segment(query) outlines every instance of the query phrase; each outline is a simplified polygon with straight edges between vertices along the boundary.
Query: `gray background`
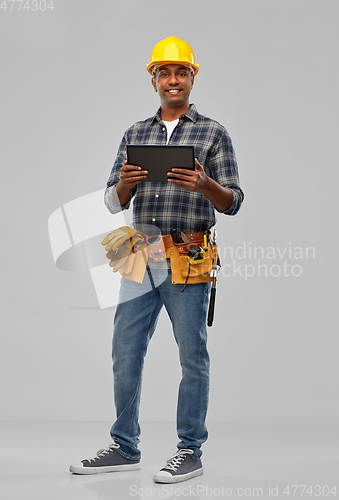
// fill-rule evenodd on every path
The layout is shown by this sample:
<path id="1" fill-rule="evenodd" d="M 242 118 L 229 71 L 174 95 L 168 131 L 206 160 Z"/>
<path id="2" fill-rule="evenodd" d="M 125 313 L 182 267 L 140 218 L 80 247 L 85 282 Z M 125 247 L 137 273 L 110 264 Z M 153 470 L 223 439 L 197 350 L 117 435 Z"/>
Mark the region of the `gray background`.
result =
<path id="1" fill-rule="evenodd" d="M 241 184 L 247 198 L 236 218 L 218 216 L 219 248 L 233 247 L 315 248 L 315 258 L 264 258 L 265 265 L 301 265 L 302 276 L 256 276 L 246 279 L 239 274 L 219 278 L 215 324 L 208 332 L 211 361 L 211 394 L 209 419 L 231 421 L 337 421 L 339 416 L 338 391 L 337 287 L 337 225 L 336 214 L 338 91 L 337 49 L 338 45 L 337 17 L 339 12 L 337 1 L 283 0 L 224 0 L 167 2 L 148 0 L 123 2 L 76 0 L 55 0 L 54 12 L 0 12 L 1 89 L 2 245 L 2 327 L 0 356 L 1 418 L 26 419 L 114 419 L 110 356 L 113 309 L 100 310 L 89 273 L 61 271 L 54 266 L 46 223 L 52 212 L 69 201 L 104 187 L 121 138 L 126 127 L 155 113 L 159 103 L 145 68 L 155 43 L 172 34 L 190 42 L 201 67 L 191 96 L 199 111 L 224 123 L 232 138 L 239 163 Z M 141 409 L 141 420 L 174 420 L 177 389 L 180 375 L 177 352 L 166 313 L 162 313 L 146 360 Z M 236 263 L 257 265 L 257 261 L 249 257 Z M 229 255 L 222 264 L 234 265 Z"/>

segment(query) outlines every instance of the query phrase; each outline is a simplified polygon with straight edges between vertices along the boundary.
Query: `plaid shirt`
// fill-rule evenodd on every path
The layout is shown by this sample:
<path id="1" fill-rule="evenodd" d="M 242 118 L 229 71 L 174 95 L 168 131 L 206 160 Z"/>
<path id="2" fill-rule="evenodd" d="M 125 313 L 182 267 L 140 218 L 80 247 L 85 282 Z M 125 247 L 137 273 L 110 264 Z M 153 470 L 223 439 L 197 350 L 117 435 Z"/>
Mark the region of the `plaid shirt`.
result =
<path id="1" fill-rule="evenodd" d="M 142 182 L 133 188 L 129 201 L 121 207 L 114 199 L 113 192 L 120 177 L 120 169 L 127 158 L 126 144 L 137 144 L 166 145 L 167 139 L 167 130 L 161 119 L 161 108 L 152 118 L 136 123 L 126 131 L 122 139 L 105 191 L 105 205 L 112 214 L 128 208 L 133 197 L 133 225 L 149 234 L 169 234 L 172 228 L 187 232 L 193 232 L 204 231 L 216 224 L 215 209 L 213 205 L 202 192 L 192 192 L 171 183 L 161 182 Z M 231 140 L 225 128 L 216 121 L 199 114 L 194 104 L 192 104 L 186 114 L 180 116 L 179 122 L 173 131 L 168 144 L 173 145 L 193 145 L 195 156 L 204 169 L 205 173 L 222 186 L 229 188 L 233 194 L 233 204 L 226 210 L 218 211 L 227 215 L 234 215 L 238 212 L 244 197 L 239 185 L 237 164 Z M 154 231 L 149 232 L 150 226 L 155 226 Z"/>

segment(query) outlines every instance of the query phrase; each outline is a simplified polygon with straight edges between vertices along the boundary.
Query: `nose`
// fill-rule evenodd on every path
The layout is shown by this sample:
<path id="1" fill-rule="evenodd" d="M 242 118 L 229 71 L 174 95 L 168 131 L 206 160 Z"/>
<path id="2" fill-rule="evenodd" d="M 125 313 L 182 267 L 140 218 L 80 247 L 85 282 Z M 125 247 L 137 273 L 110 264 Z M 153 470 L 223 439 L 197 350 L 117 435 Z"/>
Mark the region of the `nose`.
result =
<path id="1" fill-rule="evenodd" d="M 169 84 L 172 85 L 177 85 L 178 83 L 177 75 L 175 73 L 171 73 L 169 77 Z"/>

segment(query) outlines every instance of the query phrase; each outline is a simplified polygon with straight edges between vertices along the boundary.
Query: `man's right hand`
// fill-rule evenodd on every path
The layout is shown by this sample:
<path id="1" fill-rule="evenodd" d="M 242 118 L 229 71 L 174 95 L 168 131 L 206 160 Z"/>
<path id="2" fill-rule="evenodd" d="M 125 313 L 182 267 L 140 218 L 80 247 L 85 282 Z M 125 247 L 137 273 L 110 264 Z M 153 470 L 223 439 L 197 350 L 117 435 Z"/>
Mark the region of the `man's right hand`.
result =
<path id="1" fill-rule="evenodd" d="M 142 170 L 141 167 L 133 165 L 129 165 L 126 160 L 120 170 L 120 181 L 124 186 L 126 188 L 130 190 L 136 185 L 142 181 L 147 177 L 148 171 L 146 170 Z"/>

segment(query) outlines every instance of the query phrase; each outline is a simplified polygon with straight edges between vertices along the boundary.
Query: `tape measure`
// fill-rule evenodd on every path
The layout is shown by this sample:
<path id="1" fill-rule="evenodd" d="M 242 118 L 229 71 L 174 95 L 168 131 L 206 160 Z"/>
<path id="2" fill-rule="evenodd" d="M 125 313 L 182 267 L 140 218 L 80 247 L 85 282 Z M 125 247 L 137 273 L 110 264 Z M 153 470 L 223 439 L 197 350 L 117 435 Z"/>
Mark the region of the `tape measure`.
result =
<path id="1" fill-rule="evenodd" d="M 195 246 L 189 250 L 188 256 L 188 260 L 191 265 L 193 265 L 205 262 L 206 258 L 206 253 L 203 247 L 197 246 Z"/>

